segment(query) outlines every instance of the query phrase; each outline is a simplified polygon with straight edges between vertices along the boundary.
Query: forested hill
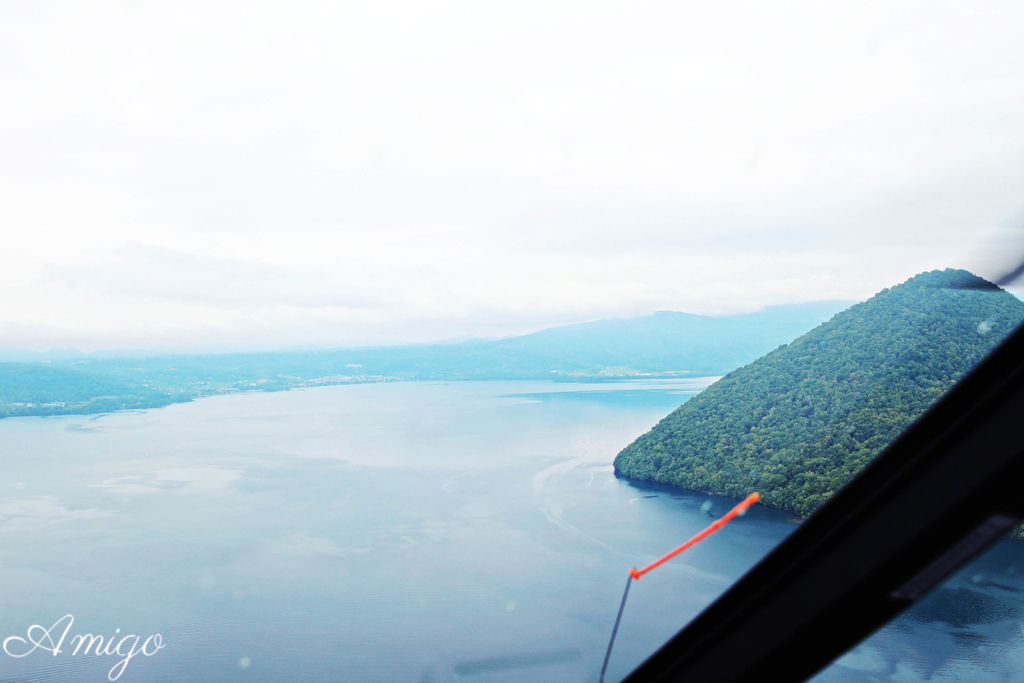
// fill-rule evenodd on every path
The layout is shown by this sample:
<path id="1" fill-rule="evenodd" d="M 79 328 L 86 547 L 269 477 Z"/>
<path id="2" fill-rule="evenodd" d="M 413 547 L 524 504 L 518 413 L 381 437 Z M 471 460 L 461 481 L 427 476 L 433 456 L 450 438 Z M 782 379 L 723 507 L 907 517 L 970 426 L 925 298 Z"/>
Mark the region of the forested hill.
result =
<path id="1" fill-rule="evenodd" d="M 615 473 L 630 478 L 737 497 L 759 490 L 765 504 L 805 516 L 815 510 L 1024 319 L 1024 302 L 967 271 L 949 269 L 920 274 L 848 309 L 790 343 L 729 374 L 680 407 L 623 450 L 615 460 Z"/>

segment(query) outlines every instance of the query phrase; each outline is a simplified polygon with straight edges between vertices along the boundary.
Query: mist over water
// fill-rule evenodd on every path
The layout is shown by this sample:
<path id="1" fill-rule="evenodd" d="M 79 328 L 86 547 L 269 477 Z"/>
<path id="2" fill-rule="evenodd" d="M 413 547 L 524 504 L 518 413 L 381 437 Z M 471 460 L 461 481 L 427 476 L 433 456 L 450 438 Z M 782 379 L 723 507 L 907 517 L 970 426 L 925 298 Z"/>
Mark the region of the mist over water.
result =
<path id="1" fill-rule="evenodd" d="M 636 486 L 614 478 L 610 462 L 621 448 L 710 381 L 705 379 L 584 384 L 539 382 L 388 383 L 221 396 L 144 412 L 0 420 L 0 620 L 5 638 L 73 614 L 74 632 L 162 634 L 165 647 L 153 656 L 132 658 L 120 680 L 410 680 L 415 681 L 596 680 L 626 573 L 676 546 L 733 505 L 729 499 Z M 881 634 L 882 643 L 846 656 L 835 680 L 891 680 L 912 680 L 1009 666 L 1024 659 L 1020 632 L 1021 584 L 1012 571 L 1024 556 L 1017 544 L 1002 544 L 981 570 L 944 587 Z M 633 587 L 609 670 L 609 679 L 623 676 L 795 528 L 788 516 L 759 506 L 702 544 L 646 576 Z M 38 652 L 18 660 L 0 652 L 0 677 L 105 681 L 117 658 Z"/>

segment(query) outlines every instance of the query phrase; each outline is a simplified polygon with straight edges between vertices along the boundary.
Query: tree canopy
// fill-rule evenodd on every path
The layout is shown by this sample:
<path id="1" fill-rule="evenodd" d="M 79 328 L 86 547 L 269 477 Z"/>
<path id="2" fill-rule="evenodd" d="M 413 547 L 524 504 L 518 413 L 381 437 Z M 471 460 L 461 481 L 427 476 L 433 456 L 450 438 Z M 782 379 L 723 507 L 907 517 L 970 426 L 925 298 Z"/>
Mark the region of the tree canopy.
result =
<path id="1" fill-rule="evenodd" d="M 849 480 L 1024 319 L 1024 302 L 968 271 L 948 269 L 920 274 L 840 313 L 799 338 L 730 373 L 664 418 L 652 429 L 624 449 L 615 460 L 615 473 L 628 478 L 672 485 L 686 489 L 740 497 L 757 489 L 766 505 L 808 516 Z"/>

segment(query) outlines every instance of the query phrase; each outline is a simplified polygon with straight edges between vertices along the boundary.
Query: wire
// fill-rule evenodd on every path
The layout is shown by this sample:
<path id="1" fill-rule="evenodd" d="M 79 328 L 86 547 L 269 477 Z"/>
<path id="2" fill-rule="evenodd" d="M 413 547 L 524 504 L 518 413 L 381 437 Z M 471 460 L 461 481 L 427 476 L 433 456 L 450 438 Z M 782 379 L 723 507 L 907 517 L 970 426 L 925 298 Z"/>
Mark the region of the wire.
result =
<path id="1" fill-rule="evenodd" d="M 603 683 L 610 656 L 617 632 L 626 602 L 633 577 L 629 576 L 627 581 L 618 612 L 604 659 L 599 679 L 599 683 Z"/>
<path id="2" fill-rule="evenodd" d="M 603 683 L 613 646 L 629 592 L 632 581 L 637 580 L 646 573 L 659 566 L 712 534 L 759 500 L 759 494 L 754 492 L 720 518 L 692 538 L 660 558 L 639 570 L 631 568 L 613 628 L 602 666 L 599 681 Z"/>
<path id="3" fill-rule="evenodd" d="M 755 491 L 743 501 L 737 505 L 721 518 L 717 520 L 695 536 L 662 557 L 640 570 L 630 569 L 630 575 L 637 580 L 643 575 L 687 549 L 716 531 L 759 500 L 759 494 Z"/>

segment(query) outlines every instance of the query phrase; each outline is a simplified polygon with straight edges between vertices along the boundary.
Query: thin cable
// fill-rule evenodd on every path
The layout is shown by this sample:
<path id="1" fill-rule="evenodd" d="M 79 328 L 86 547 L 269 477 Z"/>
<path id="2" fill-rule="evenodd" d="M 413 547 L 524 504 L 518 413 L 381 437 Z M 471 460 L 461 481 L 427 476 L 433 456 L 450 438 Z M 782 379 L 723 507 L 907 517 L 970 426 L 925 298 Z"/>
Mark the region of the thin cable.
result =
<path id="1" fill-rule="evenodd" d="M 638 580 L 641 576 L 672 558 L 713 533 L 759 500 L 759 494 L 755 491 L 743 501 L 732 509 L 725 515 L 710 525 L 705 529 L 681 545 L 662 557 L 640 570 L 634 569 L 629 570 L 631 577 Z"/>
<path id="2" fill-rule="evenodd" d="M 677 555 L 710 535 L 716 531 L 759 500 L 759 494 L 754 492 L 724 515 L 695 536 L 665 555 L 640 570 L 631 568 L 607 649 L 600 674 L 599 683 L 603 683 L 610 656 L 626 602 L 632 580 L 638 580 L 643 575 Z"/>
<path id="3" fill-rule="evenodd" d="M 604 679 L 610 656 L 622 615 L 631 584 L 633 580 L 633 576 L 628 576 L 623 596 L 620 605 L 606 653 L 604 659 L 599 679 L 599 683 L 604 683 Z"/>

